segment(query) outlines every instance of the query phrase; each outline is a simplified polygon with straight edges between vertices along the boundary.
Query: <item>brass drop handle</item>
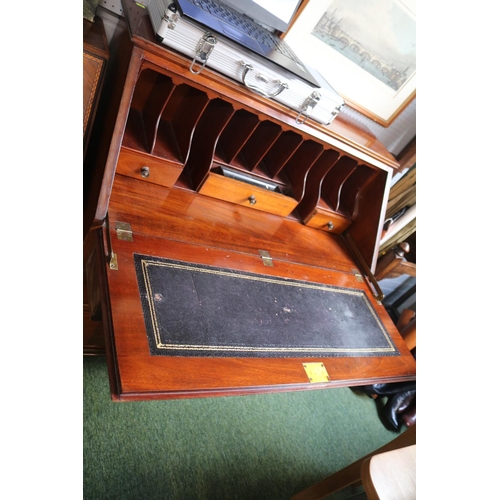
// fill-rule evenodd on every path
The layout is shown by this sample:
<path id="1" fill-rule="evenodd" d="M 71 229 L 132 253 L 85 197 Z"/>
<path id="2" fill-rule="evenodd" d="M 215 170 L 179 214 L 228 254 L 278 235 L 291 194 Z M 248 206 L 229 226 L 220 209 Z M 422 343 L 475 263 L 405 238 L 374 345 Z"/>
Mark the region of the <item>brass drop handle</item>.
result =
<path id="1" fill-rule="evenodd" d="M 150 172 L 149 167 L 145 166 L 142 166 L 140 170 L 141 176 L 144 178 L 148 178 L 150 174 Z"/>
<path id="2" fill-rule="evenodd" d="M 331 231 L 334 227 L 334 225 L 332 221 L 329 221 L 327 224 L 328 230 Z"/>
<path id="3" fill-rule="evenodd" d="M 254 195 L 252 195 L 248 197 L 248 199 L 251 205 L 255 205 L 257 201 Z"/>

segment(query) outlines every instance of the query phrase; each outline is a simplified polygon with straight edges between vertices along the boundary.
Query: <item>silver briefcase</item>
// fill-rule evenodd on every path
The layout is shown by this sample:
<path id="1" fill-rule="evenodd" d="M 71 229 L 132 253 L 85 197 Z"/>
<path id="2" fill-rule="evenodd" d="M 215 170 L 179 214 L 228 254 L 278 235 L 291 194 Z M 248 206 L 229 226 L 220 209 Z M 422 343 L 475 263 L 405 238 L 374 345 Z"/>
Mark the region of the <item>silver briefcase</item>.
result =
<path id="1" fill-rule="evenodd" d="M 150 0 L 147 9 L 157 40 L 161 43 L 182 53 L 191 59 L 190 69 L 192 73 L 198 74 L 207 66 L 241 83 L 251 91 L 276 101 L 298 112 L 295 121 L 302 124 L 308 117 L 322 124 L 328 124 L 338 115 L 345 101 L 324 79 L 315 69 L 307 67 L 322 87 L 316 88 L 296 76 L 215 32 L 206 30 L 201 26 L 179 15 L 174 9 L 170 10 L 171 0 Z"/>

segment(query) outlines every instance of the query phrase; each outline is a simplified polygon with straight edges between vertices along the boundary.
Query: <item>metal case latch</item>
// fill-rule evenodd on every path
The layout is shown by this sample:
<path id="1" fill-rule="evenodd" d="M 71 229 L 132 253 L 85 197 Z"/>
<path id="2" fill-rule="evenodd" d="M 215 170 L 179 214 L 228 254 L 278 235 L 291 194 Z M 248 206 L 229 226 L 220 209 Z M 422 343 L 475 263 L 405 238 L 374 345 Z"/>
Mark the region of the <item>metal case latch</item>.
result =
<path id="1" fill-rule="evenodd" d="M 307 98 L 304 102 L 300 111 L 296 118 L 296 123 L 301 124 L 305 122 L 309 115 L 310 110 L 312 110 L 321 99 L 321 95 L 318 91 L 313 91 Z M 303 118 L 301 121 L 301 116 Z"/>
<path id="2" fill-rule="evenodd" d="M 331 123 L 336 116 L 340 113 L 342 106 L 343 108 L 344 103 L 342 103 L 335 107 L 331 114 L 331 116 L 328 122 L 327 121 L 327 125 Z"/>
<path id="3" fill-rule="evenodd" d="M 179 14 L 176 12 L 176 8 L 174 4 L 171 4 L 165 11 L 163 18 L 167 24 L 167 28 L 174 30 L 176 26 L 176 24 L 179 18 Z"/>
<path id="4" fill-rule="evenodd" d="M 210 32 L 206 32 L 201 39 L 200 39 L 196 48 L 196 53 L 191 63 L 190 68 L 191 73 L 195 74 L 199 74 L 203 70 L 214 47 L 217 42 L 217 38 Z M 197 61 L 200 65 L 199 69 L 196 72 L 193 68 Z"/>
<path id="5" fill-rule="evenodd" d="M 162 22 L 159 27 L 156 36 L 157 41 L 161 43 L 168 34 L 168 30 L 174 30 L 179 17 L 177 10 L 174 4 L 171 4 L 164 12 L 162 18 Z"/>

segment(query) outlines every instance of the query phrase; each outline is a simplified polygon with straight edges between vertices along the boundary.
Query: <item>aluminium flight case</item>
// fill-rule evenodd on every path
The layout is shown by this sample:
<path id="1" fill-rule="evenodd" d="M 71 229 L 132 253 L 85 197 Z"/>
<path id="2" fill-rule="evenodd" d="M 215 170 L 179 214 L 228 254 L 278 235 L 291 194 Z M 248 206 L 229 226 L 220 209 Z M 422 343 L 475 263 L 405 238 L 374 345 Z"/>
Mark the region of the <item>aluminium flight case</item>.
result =
<path id="1" fill-rule="evenodd" d="M 343 98 L 312 68 L 308 68 L 320 84 L 321 88 L 313 87 L 291 73 L 267 61 L 254 53 L 216 33 L 207 30 L 203 27 L 180 16 L 171 0 L 150 0 L 147 9 L 157 40 L 191 58 L 190 71 L 195 74 L 199 73 L 207 66 L 241 83 L 250 90 L 266 97 L 273 99 L 297 112 L 296 123 L 303 123 L 308 117 L 322 124 L 329 124 L 338 114 L 344 104 Z"/>

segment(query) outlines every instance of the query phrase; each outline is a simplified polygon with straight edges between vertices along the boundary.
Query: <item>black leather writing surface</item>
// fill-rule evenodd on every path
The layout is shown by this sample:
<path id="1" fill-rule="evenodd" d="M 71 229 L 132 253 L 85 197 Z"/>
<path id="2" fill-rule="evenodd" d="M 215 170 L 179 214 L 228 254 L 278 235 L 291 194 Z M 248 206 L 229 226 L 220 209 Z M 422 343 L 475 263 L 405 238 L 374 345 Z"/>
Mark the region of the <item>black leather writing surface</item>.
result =
<path id="1" fill-rule="evenodd" d="M 278 357 L 393 356 L 399 353 L 375 311 L 363 291 L 224 269 L 135 254 L 134 259 L 151 355 L 235 357 Z"/>

